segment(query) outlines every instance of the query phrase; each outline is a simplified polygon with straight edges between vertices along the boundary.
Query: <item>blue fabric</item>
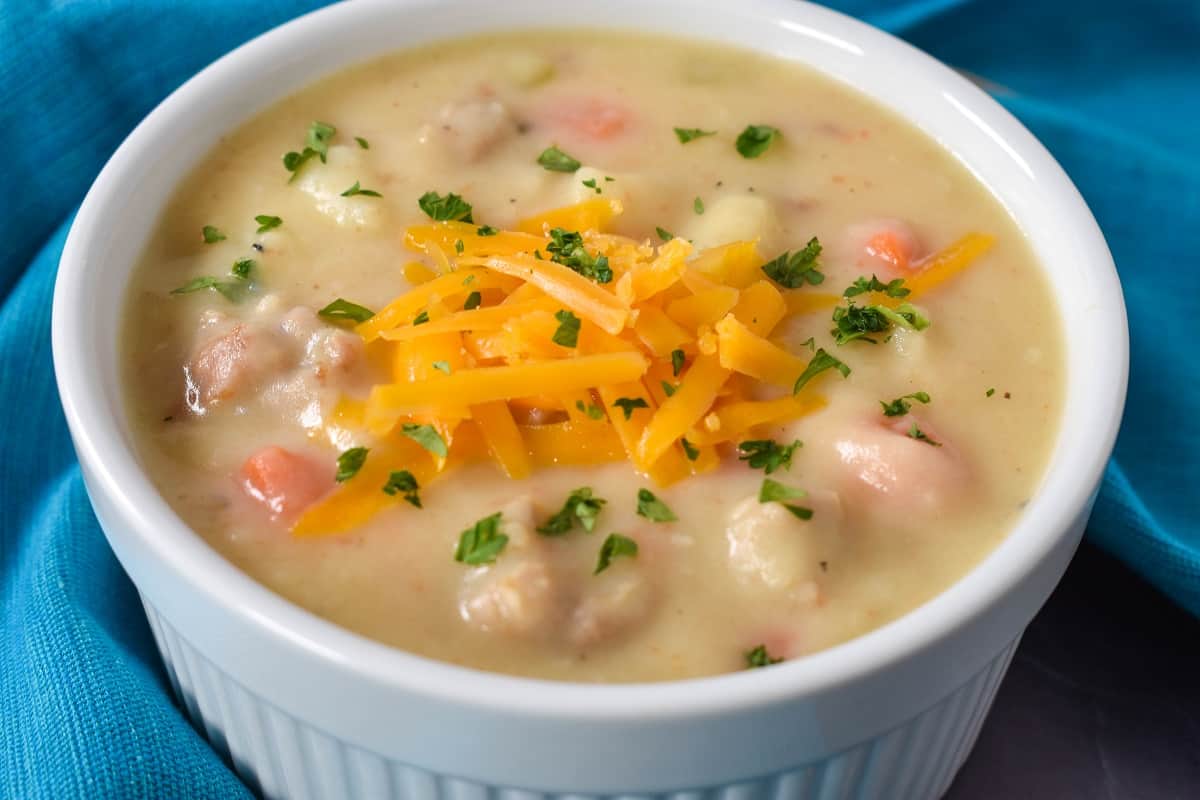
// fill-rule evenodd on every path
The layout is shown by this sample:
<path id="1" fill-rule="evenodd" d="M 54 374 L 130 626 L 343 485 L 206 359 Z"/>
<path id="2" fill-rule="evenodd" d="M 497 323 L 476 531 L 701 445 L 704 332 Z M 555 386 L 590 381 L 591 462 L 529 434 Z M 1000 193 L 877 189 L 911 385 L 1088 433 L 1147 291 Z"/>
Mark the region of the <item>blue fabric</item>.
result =
<path id="1" fill-rule="evenodd" d="M 88 506 L 55 394 L 48 346 L 51 287 L 71 213 L 101 166 L 130 128 L 174 87 L 222 52 L 315 4 L 293 0 L 117 0 L 86 2 L 5 1 L 0 7 L 0 126 L 6 145 L 0 163 L 0 364 L 0 446 L 0 577 L 4 591 L 0 630 L 0 796 L 13 798 L 238 797 L 249 793 L 186 721 L 173 699 L 132 587 L 112 557 Z M 1133 333 L 1131 390 L 1124 426 L 1088 534 L 1194 613 L 1200 614 L 1200 406 L 1200 359 L 1194 353 L 1194 322 L 1200 313 L 1200 4 L 1186 0 L 1068 2 L 931 0 L 842 0 L 836 6 L 901 35 L 935 55 L 994 83 L 999 98 L 1045 142 L 1076 181 L 1104 228 L 1124 279 Z"/>

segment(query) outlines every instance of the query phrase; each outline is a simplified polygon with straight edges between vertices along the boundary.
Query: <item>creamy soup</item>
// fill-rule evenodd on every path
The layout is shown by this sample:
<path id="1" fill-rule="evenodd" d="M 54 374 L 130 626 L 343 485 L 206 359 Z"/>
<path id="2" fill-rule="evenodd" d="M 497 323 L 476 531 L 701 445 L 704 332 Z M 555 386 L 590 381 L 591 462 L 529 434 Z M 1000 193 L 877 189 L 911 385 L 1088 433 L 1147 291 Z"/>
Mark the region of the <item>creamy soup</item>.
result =
<path id="1" fill-rule="evenodd" d="M 1061 328 L 1047 284 L 1021 232 L 984 188 L 938 144 L 864 97 L 797 65 L 703 43 L 581 31 L 495 36 L 404 52 L 346 71 L 288 98 L 217 142 L 165 208 L 129 290 L 124 344 L 129 414 L 146 470 L 181 517 L 231 562 L 288 600 L 360 634 L 430 658 L 506 673 L 578 681 L 661 681 L 763 666 L 830 647 L 891 621 L 946 589 L 998 545 L 1039 483 L 1062 411 Z"/>

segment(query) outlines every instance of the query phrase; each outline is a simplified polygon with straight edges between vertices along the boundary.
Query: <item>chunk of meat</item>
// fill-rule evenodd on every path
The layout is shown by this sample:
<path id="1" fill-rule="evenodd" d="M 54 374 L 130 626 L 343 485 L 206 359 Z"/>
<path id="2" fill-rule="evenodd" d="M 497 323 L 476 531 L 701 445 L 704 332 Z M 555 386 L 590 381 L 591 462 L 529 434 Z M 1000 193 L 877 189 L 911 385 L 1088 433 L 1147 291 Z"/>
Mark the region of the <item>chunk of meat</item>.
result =
<path id="1" fill-rule="evenodd" d="M 506 106 L 498 100 L 485 98 L 450 104 L 442 108 L 439 114 L 439 122 L 441 134 L 437 136 L 458 160 L 472 163 L 481 160 L 495 150 L 497 146 L 517 132 L 518 126 Z"/>
<path id="2" fill-rule="evenodd" d="M 851 226 L 849 235 L 856 257 L 856 266 L 865 272 L 874 272 L 889 279 L 909 275 L 917 271 L 917 259 L 921 252 L 921 243 L 910 225 L 899 219 L 888 218 L 868 221 Z"/>
<path id="3" fill-rule="evenodd" d="M 633 561 L 619 559 L 608 570 L 588 580 L 573 611 L 569 628 L 569 638 L 573 645 L 584 647 L 615 639 L 628 632 L 649 616 L 654 604 L 655 594 L 641 567 Z"/>
<path id="4" fill-rule="evenodd" d="M 632 128 L 634 119 L 632 112 L 624 105 L 614 100 L 597 96 L 581 97 L 555 97 L 547 106 L 543 114 L 548 125 L 566 141 L 604 142 L 615 140 Z"/>
<path id="5" fill-rule="evenodd" d="M 268 446 L 250 456 L 243 464 L 237 477 L 244 492 L 267 509 L 272 519 L 290 520 L 330 490 L 334 484 L 332 472 L 327 465 L 322 465 L 308 457 L 277 446 Z"/>
<path id="6" fill-rule="evenodd" d="M 913 415 L 907 415 L 892 421 L 864 420 L 834 438 L 832 444 L 841 468 L 840 480 L 844 494 L 854 507 L 878 518 L 928 516 L 940 513 L 970 488 L 970 473 L 967 465 L 952 445 L 930 426 Z M 911 437 L 909 432 L 914 424 L 939 446 Z"/>
<path id="7" fill-rule="evenodd" d="M 815 600 L 822 561 L 828 561 L 838 544 L 841 525 L 841 508 L 836 493 L 820 492 L 795 503 L 813 510 L 813 519 L 803 521 L 778 502 L 761 503 L 756 495 L 745 498 L 731 512 L 726 530 L 729 565 L 741 583 L 745 586 L 786 592 L 801 600 Z"/>
<path id="8" fill-rule="evenodd" d="M 237 325 L 227 333 L 214 337 L 200 346 L 184 367 L 185 383 L 185 403 L 190 412 L 200 415 L 206 413 L 209 407 L 256 389 L 265 377 L 288 366 L 289 354 L 275 336 L 252 325 L 244 323 Z"/>

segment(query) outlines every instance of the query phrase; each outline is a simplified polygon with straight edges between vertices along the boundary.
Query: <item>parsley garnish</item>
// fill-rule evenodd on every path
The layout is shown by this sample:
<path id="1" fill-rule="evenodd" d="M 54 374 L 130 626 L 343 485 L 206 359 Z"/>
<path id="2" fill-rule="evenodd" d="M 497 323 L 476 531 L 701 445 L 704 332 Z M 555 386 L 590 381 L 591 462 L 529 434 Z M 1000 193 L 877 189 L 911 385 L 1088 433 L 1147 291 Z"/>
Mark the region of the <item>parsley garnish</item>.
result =
<path id="1" fill-rule="evenodd" d="M 456 253 L 460 255 L 465 251 L 465 245 L 462 239 L 455 240 L 454 246 Z"/>
<path id="2" fill-rule="evenodd" d="M 666 522 L 677 521 L 677 517 L 666 505 L 647 489 L 639 489 L 637 496 L 637 514 L 655 522 Z"/>
<path id="3" fill-rule="evenodd" d="M 777 136 L 781 135 L 777 128 L 767 125 L 748 125 L 736 139 L 736 149 L 745 158 L 757 158 L 767 150 Z"/>
<path id="4" fill-rule="evenodd" d="M 355 181 L 355 183 L 349 188 L 341 193 L 341 196 L 346 197 L 356 196 L 358 195 L 379 198 L 383 196 L 378 192 L 373 190 L 360 188 L 360 184 L 359 181 Z"/>
<path id="5" fill-rule="evenodd" d="M 612 406 L 621 408 L 623 412 L 625 420 L 630 420 L 633 410 L 640 408 L 648 408 L 648 402 L 642 397 L 634 398 L 621 397 L 614 400 Z"/>
<path id="6" fill-rule="evenodd" d="M 849 298 L 870 292 L 881 292 L 892 298 L 905 298 L 911 291 L 903 286 L 904 278 L 896 278 L 885 284 L 873 274 L 870 279 L 863 277 L 857 278 L 851 286 L 844 290 L 843 296 Z"/>
<path id="7" fill-rule="evenodd" d="M 604 412 L 601 406 L 591 403 L 585 405 L 583 400 L 576 401 L 575 406 L 580 412 L 586 414 L 591 420 L 600 420 L 604 418 Z"/>
<path id="8" fill-rule="evenodd" d="M 446 374 L 451 374 L 451 366 L 448 361 L 441 360 L 431 362 L 431 367 Z"/>
<path id="9" fill-rule="evenodd" d="M 423 507 L 418 494 L 419 486 L 415 476 L 408 470 L 392 471 L 387 481 L 382 488 L 382 492 L 392 496 L 402 493 L 405 500 L 417 508 Z"/>
<path id="10" fill-rule="evenodd" d="M 749 467 L 756 469 L 763 469 L 765 473 L 769 475 L 782 466 L 790 471 L 791 461 L 794 451 L 802 446 L 802 442 L 798 439 L 788 446 L 782 446 L 772 440 L 748 440 L 740 443 L 737 448 L 739 452 L 739 460 L 747 462 Z"/>
<path id="11" fill-rule="evenodd" d="M 448 193 L 444 197 L 433 191 L 427 191 L 418 200 L 418 207 L 431 218 L 436 221 L 461 221 L 473 224 L 472 213 L 472 206 L 460 196 L 454 193 Z"/>
<path id="12" fill-rule="evenodd" d="M 990 397 L 994 395 L 995 393 L 995 388 L 993 387 L 988 389 L 985 394 L 986 397 Z"/>
<path id="13" fill-rule="evenodd" d="M 793 388 L 793 394 L 797 393 L 814 377 L 824 371 L 832 368 L 838 370 L 845 379 L 851 373 L 851 369 L 845 364 L 828 353 L 822 348 L 818 348 L 816 352 L 805 369 L 798 378 Z"/>
<path id="14" fill-rule="evenodd" d="M 817 260 L 822 251 L 822 247 L 817 237 L 812 237 L 804 248 L 794 253 L 787 251 L 762 266 L 762 271 L 775 282 L 787 288 L 796 289 L 806 284 L 817 285 L 823 282 L 825 276 L 818 268 Z"/>
<path id="15" fill-rule="evenodd" d="M 255 265 L 252 259 L 245 258 L 235 261 L 231 269 L 230 277 L 238 279 L 232 281 L 210 276 L 195 277 L 182 286 L 172 290 L 170 294 L 186 294 L 198 291 L 210 289 L 218 292 L 228 300 L 235 303 L 241 299 L 246 288 L 246 282 Z"/>
<path id="16" fill-rule="evenodd" d="M 908 303 L 902 303 L 896 310 L 880 305 L 858 307 L 851 300 L 846 307 L 838 307 L 834 309 L 832 318 L 836 326 L 830 331 L 839 346 L 858 339 L 873 343 L 877 343 L 866 334 L 887 331 L 893 324 L 912 330 L 921 331 L 928 327 L 930 322 L 916 307 Z"/>
<path id="17" fill-rule="evenodd" d="M 694 461 L 700 456 L 700 451 L 685 438 L 681 438 L 680 442 L 686 456 L 689 461 Z"/>
<path id="18" fill-rule="evenodd" d="M 800 346 L 809 348 L 811 352 L 815 352 L 816 349 L 815 338 L 810 336 L 807 340 L 801 343 Z"/>
<path id="19" fill-rule="evenodd" d="M 416 326 L 428 323 L 430 319 L 428 310 L 422 310 L 413 320 L 412 325 Z"/>
<path id="20" fill-rule="evenodd" d="M 477 228 L 476 234 L 480 236 L 494 236 L 498 234 L 499 230 L 489 225 L 484 225 Z"/>
<path id="21" fill-rule="evenodd" d="M 360 136 L 353 137 L 360 147 L 360 148 L 365 150 L 370 149 L 369 142 L 364 138 Z"/>
<path id="22" fill-rule="evenodd" d="M 887 417 L 903 416 L 908 413 L 911 407 L 909 400 L 914 400 L 927 405 L 931 399 L 929 394 L 923 391 L 919 391 L 914 393 L 897 398 L 889 403 L 888 402 L 880 401 L 883 410 L 883 414 Z"/>
<path id="23" fill-rule="evenodd" d="M 269 215 L 255 215 L 255 221 L 260 225 L 255 232 L 260 234 L 281 226 L 284 223 L 281 217 Z"/>
<path id="24" fill-rule="evenodd" d="M 694 213 L 698 215 L 702 215 L 705 211 L 705 207 L 702 198 L 698 196 L 694 197 L 693 207 Z"/>
<path id="25" fill-rule="evenodd" d="M 442 437 L 432 425 L 426 424 L 404 423 L 401 428 L 401 433 L 415 441 L 425 449 L 439 457 L 446 458 L 448 454 L 448 448 Z"/>
<path id="26" fill-rule="evenodd" d="M 581 320 L 569 310 L 558 310 L 553 317 L 560 323 L 551 340 L 560 346 L 572 348 L 577 346 Z"/>
<path id="27" fill-rule="evenodd" d="M 710 131 L 697 128 L 683 128 L 675 127 L 673 130 L 680 143 L 685 144 L 699 138 L 715 135 L 717 131 Z"/>
<path id="28" fill-rule="evenodd" d="M 612 282 L 613 274 L 605 255 L 593 256 L 584 247 L 582 236 L 577 232 L 571 232 L 561 228 L 554 228 L 549 231 L 551 241 L 546 248 L 553 261 L 568 267 L 583 276 L 600 284 Z"/>
<path id="29" fill-rule="evenodd" d="M 556 536 L 568 533 L 577 521 L 586 532 L 591 533 L 595 528 L 597 517 L 607 501 L 594 496 L 591 487 L 582 487 L 570 492 L 561 510 L 554 514 L 542 525 L 535 528 L 539 533 L 549 536 Z"/>
<path id="30" fill-rule="evenodd" d="M 584 180 L 580 183 L 586 187 L 593 189 L 596 194 L 600 194 L 602 192 L 602 188 L 597 184 L 597 180 L 594 178 Z"/>
<path id="31" fill-rule="evenodd" d="M 369 449 L 361 446 L 348 449 L 339 455 L 336 460 L 337 468 L 335 479 L 339 483 L 348 480 L 356 475 L 365 463 Z"/>
<path id="32" fill-rule="evenodd" d="M 323 122 L 314 121 L 310 126 L 306 134 L 306 146 L 301 152 L 287 152 L 283 157 L 283 163 L 286 169 L 292 173 L 289 182 L 297 177 L 301 168 L 306 163 L 314 157 L 319 157 L 322 163 L 326 163 L 329 144 L 336 132 L 336 128 Z"/>
<path id="33" fill-rule="evenodd" d="M 671 359 L 673 375 L 677 377 L 685 364 L 686 356 L 682 349 L 676 349 L 671 352 Z"/>
<path id="34" fill-rule="evenodd" d="M 461 532 L 459 541 L 454 554 L 455 561 L 471 565 L 480 565 L 494 563 L 497 557 L 504 549 L 508 541 L 508 536 L 498 532 L 501 513 L 497 512 L 476 522 L 473 526 Z"/>
<path id="35" fill-rule="evenodd" d="M 636 557 L 638 550 L 637 541 L 618 533 L 612 533 L 606 538 L 601 547 L 593 574 L 599 574 L 609 567 L 613 559 L 623 556 Z"/>
<path id="36" fill-rule="evenodd" d="M 243 258 L 235 261 L 231 269 L 231 275 L 243 280 L 247 280 L 257 263 L 252 259 L 248 258 Z"/>
<path id="37" fill-rule="evenodd" d="M 337 298 L 323 308 L 318 311 L 318 315 L 325 319 L 333 321 L 341 321 L 348 320 L 357 323 L 365 322 L 374 316 L 374 312 L 367 308 L 341 298 Z"/>
<path id="38" fill-rule="evenodd" d="M 918 425 L 914 421 L 907 433 L 907 435 L 915 440 L 929 444 L 936 447 L 942 447 L 941 443 L 936 441 L 919 429 Z"/>
<path id="39" fill-rule="evenodd" d="M 764 644 L 760 644 L 745 653 L 744 654 L 748 669 L 753 668 L 762 668 L 782 662 L 783 658 L 774 658 L 770 656 Z"/>
<path id="40" fill-rule="evenodd" d="M 471 291 L 464 302 L 463 310 L 471 310 L 477 308 L 481 303 L 482 297 L 480 291 Z"/>
<path id="41" fill-rule="evenodd" d="M 568 155 L 556 146 L 552 146 L 543 151 L 537 159 L 537 163 L 550 171 L 572 173 L 576 171 L 582 166 L 580 161 Z"/>
<path id="42" fill-rule="evenodd" d="M 668 231 L 661 227 L 656 226 L 655 230 L 657 234 L 664 242 L 669 241 L 674 238 L 674 234 Z"/>
<path id="43" fill-rule="evenodd" d="M 778 502 L 795 516 L 803 520 L 810 520 L 814 514 L 811 509 L 801 506 L 786 503 L 787 500 L 802 499 L 808 495 L 804 490 L 792 488 L 765 477 L 758 498 L 760 503 Z"/>
<path id="44" fill-rule="evenodd" d="M 206 225 L 202 229 L 203 242 L 206 244 L 212 244 L 227 239 L 226 235 L 214 226 Z"/>
<path id="45" fill-rule="evenodd" d="M 673 396 L 678 387 L 663 379 L 660 383 L 662 390 L 667 397 Z"/>

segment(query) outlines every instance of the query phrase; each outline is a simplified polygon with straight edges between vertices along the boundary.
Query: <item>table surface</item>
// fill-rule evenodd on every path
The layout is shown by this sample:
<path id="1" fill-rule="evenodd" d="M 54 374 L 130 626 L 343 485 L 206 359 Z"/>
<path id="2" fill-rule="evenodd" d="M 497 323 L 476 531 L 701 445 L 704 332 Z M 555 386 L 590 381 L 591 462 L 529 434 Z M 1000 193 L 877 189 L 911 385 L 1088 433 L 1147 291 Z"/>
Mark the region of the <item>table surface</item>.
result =
<path id="1" fill-rule="evenodd" d="M 1012 800 L 1028 799 L 1147 800 L 1200 798 L 1200 621 L 1184 612 L 1112 558 L 1085 543 L 1057 589 L 1026 632 L 974 750 L 947 795 L 947 800 Z"/>

